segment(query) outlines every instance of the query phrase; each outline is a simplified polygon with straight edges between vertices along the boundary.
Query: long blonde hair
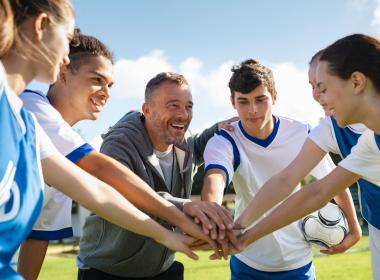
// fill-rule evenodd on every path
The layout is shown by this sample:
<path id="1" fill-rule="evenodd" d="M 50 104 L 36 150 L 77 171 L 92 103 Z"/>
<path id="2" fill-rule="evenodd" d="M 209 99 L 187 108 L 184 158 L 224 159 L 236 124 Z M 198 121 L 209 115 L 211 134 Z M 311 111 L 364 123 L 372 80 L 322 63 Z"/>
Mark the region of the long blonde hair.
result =
<path id="1" fill-rule="evenodd" d="M 11 9 L 10 4 L 8 0 L 0 0 L 0 58 L 9 50 L 13 43 L 14 32 L 14 28 L 13 15 Z"/>
<path id="2" fill-rule="evenodd" d="M 54 68 L 54 53 L 45 46 L 36 46 L 26 33 L 22 27 L 22 25 L 29 17 L 37 16 L 42 13 L 46 13 L 48 17 L 48 24 L 51 25 L 64 24 L 74 17 L 74 11 L 72 6 L 70 0 L 11 0 L 11 6 L 13 11 L 15 28 L 13 45 L 11 51 L 26 58 L 37 62 L 41 60 L 41 57 Z"/>

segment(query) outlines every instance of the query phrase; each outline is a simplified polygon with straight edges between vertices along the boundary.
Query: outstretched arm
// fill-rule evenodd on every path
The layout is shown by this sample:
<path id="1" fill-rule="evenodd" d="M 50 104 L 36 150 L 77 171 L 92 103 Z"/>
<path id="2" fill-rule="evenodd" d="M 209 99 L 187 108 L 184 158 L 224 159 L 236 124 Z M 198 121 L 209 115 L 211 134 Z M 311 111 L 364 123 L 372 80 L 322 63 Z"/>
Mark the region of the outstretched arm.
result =
<path id="1" fill-rule="evenodd" d="M 282 171 L 268 180 L 258 192 L 244 211 L 237 220 L 235 224 L 247 227 L 260 218 L 265 213 L 273 207 L 289 196 L 298 184 L 321 160 L 325 155 L 326 153 L 321 149 L 311 140 L 307 138 L 301 150 L 294 160 Z"/>
<path id="2" fill-rule="evenodd" d="M 186 233 L 192 236 L 206 241 L 212 244 L 212 242 L 208 235 L 202 232 L 202 229 L 198 226 L 180 210 L 171 203 L 159 195 L 141 179 L 128 168 L 116 160 L 104 154 L 94 151 L 87 155 L 77 162 L 77 165 L 97 178 L 113 187 L 132 203 L 134 205 L 139 208 L 165 220 L 172 224 L 177 226 Z M 213 225 L 209 224 L 209 228 Z"/>
<path id="3" fill-rule="evenodd" d="M 339 166 L 332 171 L 332 172 L 322 179 L 305 186 L 286 200 L 265 218 L 252 228 L 242 235 L 242 242 L 245 244 L 249 244 L 270 233 L 295 221 L 314 211 L 318 210 L 337 194 L 347 188 L 360 178 L 360 176 L 345 169 Z"/>
<path id="4" fill-rule="evenodd" d="M 108 185 L 88 174 L 73 164 L 60 154 L 55 154 L 41 161 L 45 180 L 49 184 L 53 185 L 59 190 L 93 212 L 113 223 L 122 227 L 151 238 L 173 250 L 183 252 L 193 259 L 197 259 L 197 256 L 188 248 L 193 238 L 186 237 L 167 230 L 135 207 L 115 190 Z"/>

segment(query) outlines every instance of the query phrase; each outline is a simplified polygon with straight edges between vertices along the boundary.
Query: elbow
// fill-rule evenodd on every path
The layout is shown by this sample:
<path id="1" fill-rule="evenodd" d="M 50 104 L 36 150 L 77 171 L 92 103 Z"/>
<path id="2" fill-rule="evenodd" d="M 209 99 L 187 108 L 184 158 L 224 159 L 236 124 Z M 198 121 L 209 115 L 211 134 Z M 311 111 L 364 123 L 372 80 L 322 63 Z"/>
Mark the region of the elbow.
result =
<path id="1" fill-rule="evenodd" d="M 297 183 L 292 182 L 291 177 L 284 172 L 282 172 L 278 174 L 271 180 L 274 180 L 274 185 L 281 186 L 281 190 L 283 193 L 283 194 L 285 197 L 291 194 L 296 187 L 297 185 Z"/>

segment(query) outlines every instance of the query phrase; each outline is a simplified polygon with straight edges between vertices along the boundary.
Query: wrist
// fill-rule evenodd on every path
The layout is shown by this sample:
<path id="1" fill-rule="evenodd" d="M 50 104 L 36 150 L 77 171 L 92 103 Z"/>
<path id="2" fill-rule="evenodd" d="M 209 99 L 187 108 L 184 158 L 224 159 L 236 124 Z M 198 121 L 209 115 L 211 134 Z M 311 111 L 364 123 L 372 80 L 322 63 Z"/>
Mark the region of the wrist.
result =
<path id="1" fill-rule="evenodd" d="M 153 238 L 156 242 L 161 244 L 164 245 L 168 238 L 170 238 L 171 231 L 161 226 L 155 232 L 154 236 L 152 236 L 152 240 Z"/>

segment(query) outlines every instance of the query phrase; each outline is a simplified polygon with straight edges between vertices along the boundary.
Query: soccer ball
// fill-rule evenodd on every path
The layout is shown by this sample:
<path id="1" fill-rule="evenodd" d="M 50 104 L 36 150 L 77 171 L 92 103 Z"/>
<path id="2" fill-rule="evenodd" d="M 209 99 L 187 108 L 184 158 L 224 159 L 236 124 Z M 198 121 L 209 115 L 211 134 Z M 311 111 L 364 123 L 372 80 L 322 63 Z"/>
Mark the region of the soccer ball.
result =
<path id="1" fill-rule="evenodd" d="M 303 233 L 306 240 L 312 244 L 317 246 L 318 248 L 327 249 L 340 243 L 341 243 L 349 231 L 347 221 L 343 213 L 340 208 L 336 205 L 330 202 L 319 210 L 307 216 L 302 220 L 301 224 L 301 228 Z"/>

